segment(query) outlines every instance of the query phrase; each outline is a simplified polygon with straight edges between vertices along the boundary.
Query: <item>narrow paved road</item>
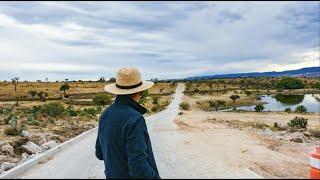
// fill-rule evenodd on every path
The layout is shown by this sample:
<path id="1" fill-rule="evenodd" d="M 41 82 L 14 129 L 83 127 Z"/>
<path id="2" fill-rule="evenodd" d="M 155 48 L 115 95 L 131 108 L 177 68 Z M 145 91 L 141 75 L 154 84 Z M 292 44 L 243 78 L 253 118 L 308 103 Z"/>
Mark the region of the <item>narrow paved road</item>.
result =
<path id="1" fill-rule="evenodd" d="M 221 155 L 213 152 L 208 155 L 199 153 L 196 148 L 191 151 L 186 148 L 185 143 L 187 136 L 182 132 L 178 128 L 173 121 L 177 116 L 180 102 L 183 95 L 184 86 L 183 84 L 179 84 L 172 101 L 166 110 L 156 114 L 147 117 L 146 119 L 159 171 L 161 177 L 164 178 L 260 178 L 253 173 L 245 169 L 232 169 L 221 159 Z M 104 178 L 103 169 L 103 162 L 96 159 L 94 155 L 94 145 L 97 131 L 95 131 L 77 143 L 56 154 L 54 158 L 42 164 L 40 164 L 27 171 L 18 178 Z"/>

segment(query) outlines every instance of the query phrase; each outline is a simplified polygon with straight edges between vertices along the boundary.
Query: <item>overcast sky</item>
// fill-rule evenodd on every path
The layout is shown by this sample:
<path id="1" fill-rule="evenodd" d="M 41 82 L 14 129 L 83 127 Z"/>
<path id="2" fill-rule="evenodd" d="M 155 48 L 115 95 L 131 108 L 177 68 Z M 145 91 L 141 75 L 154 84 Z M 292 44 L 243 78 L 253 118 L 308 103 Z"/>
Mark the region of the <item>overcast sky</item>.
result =
<path id="1" fill-rule="evenodd" d="M 145 79 L 156 77 L 161 78 L 177 78 L 208 74 L 217 74 L 262 71 L 277 71 L 315 66 L 319 66 L 320 30 L 320 2 L 171 2 L 0 2 L 0 80 L 8 80 L 12 77 L 17 76 L 24 80 L 43 80 L 47 77 L 51 80 L 63 80 L 67 78 L 71 80 L 88 79 L 96 80 L 101 76 L 112 77 L 118 68 L 124 66 L 137 66 L 141 71 Z"/>

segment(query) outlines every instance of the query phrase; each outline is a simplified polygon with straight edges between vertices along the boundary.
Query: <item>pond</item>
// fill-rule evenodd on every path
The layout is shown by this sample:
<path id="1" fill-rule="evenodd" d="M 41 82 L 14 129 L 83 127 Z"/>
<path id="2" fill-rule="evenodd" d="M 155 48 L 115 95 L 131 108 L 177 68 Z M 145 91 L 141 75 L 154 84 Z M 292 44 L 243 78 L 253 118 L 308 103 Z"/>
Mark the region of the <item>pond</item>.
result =
<path id="1" fill-rule="evenodd" d="M 265 102 L 268 104 L 264 104 L 264 111 L 284 111 L 284 109 L 290 107 L 293 112 L 297 106 L 302 105 L 306 107 L 308 112 L 320 112 L 320 94 L 315 94 L 295 95 L 286 95 L 278 94 L 276 95 L 265 95 L 261 97 L 261 101 Z M 243 106 L 236 108 L 238 109 L 250 111 L 254 111 L 255 105 L 251 106 Z"/>

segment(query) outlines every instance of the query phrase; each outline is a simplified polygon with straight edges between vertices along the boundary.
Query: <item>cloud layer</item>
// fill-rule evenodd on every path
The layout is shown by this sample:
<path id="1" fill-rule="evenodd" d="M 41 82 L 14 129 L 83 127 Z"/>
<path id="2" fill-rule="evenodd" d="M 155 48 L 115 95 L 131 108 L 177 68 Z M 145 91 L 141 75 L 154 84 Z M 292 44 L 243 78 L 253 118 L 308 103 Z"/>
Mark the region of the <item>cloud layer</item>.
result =
<path id="1" fill-rule="evenodd" d="M 136 66 L 140 68 L 146 80 L 154 77 L 163 78 L 177 78 L 205 74 L 213 74 L 294 69 L 309 66 L 319 66 L 320 28 L 320 2 L 215 2 L 67 2 L 0 2 L 0 79 L 9 79 L 14 76 L 18 76 L 24 79 L 35 80 L 49 78 L 49 80 L 76 79 L 97 79 L 101 76 L 112 77 L 120 66 Z"/>

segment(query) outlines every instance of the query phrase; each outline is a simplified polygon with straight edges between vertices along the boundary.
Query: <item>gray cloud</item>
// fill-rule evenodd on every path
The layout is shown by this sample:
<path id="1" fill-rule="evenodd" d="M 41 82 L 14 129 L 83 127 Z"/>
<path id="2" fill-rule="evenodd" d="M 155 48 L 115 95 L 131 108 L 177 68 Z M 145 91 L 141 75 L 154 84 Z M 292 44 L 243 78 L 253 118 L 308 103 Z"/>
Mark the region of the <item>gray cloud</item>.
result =
<path id="1" fill-rule="evenodd" d="M 319 2 L 298 3 L 294 2 L 255 2 L 247 3 L 237 2 L 231 3 L 213 2 L 34 2 L 30 3 L 18 2 L 2 2 L 0 8 L 0 79 L 6 79 L 19 74 L 25 79 L 40 79 L 44 76 L 49 76 L 49 79 L 63 79 L 67 76 L 71 79 L 88 79 L 103 76 L 111 77 L 120 66 L 138 66 L 146 78 L 173 78 L 197 75 L 269 70 L 280 70 L 318 64 L 319 56 L 318 50 L 320 46 L 319 37 Z"/>

